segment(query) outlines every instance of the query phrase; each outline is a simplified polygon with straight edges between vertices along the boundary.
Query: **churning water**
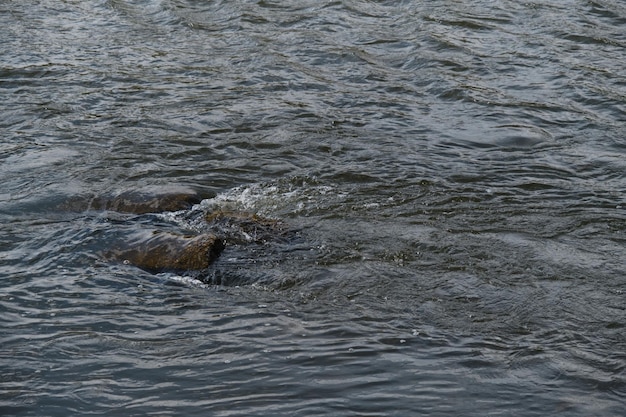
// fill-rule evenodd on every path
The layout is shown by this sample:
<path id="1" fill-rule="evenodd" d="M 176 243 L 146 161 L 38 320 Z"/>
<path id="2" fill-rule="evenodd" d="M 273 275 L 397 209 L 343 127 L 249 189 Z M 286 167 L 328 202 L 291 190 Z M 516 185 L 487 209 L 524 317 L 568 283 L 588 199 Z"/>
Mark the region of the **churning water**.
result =
<path id="1" fill-rule="evenodd" d="M 0 0 L 0 414 L 19 416 L 116 415 L 137 416 L 497 416 L 620 416 L 626 408 L 626 6 L 622 0 L 479 1 L 267 0 Z M 168 274 L 152 275 L 131 266 L 108 262 L 98 254 L 139 230 L 183 227 L 188 213 L 131 216 L 108 212 L 62 210 L 64 200 L 132 191 L 160 192 L 165 189 L 194 189 L 207 198 L 192 210 L 224 206 L 283 220 L 297 237 L 286 241 L 228 246 L 203 280 Z"/>

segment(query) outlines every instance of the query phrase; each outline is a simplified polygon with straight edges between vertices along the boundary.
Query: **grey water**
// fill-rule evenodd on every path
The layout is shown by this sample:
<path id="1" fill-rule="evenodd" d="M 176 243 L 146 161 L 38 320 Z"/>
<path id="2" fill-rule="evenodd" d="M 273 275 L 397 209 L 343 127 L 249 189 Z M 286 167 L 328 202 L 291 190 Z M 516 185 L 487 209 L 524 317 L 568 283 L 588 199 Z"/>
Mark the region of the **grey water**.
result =
<path id="1" fill-rule="evenodd" d="M 239 0 L 0 0 L 0 416 L 126 415 L 131 416 L 624 416 L 626 407 L 626 4 L 621 0 L 510 1 Z M 190 228 L 189 213 L 132 215 L 92 210 L 63 210 L 63 201 L 129 192 L 156 193 L 177 189 L 195 190 L 205 198 L 192 212 L 224 207 L 281 220 L 296 236 L 288 241 L 229 245 L 204 278 L 151 273 L 103 259 L 102 252 L 133 233 L 166 228 Z"/>

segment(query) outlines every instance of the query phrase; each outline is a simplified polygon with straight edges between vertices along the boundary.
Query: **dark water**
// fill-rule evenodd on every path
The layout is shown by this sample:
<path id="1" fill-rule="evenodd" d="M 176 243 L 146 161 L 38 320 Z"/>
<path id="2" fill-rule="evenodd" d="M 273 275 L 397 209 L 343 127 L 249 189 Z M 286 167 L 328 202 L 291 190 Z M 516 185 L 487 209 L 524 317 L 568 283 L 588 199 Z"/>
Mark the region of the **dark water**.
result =
<path id="1" fill-rule="evenodd" d="M 626 411 L 626 7 L 621 0 L 579 1 L 236 1 L 156 0 L 22 1 L 0 0 L 0 414 L 20 416 L 115 415 L 212 416 L 454 416 L 622 416 Z M 192 228 L 189 213 L 138 216 L 59 210 L 64 199 L 140 190 L 150 192 L 189 187 L 209 197 L 192 212 L 222 206 L 284 220 L 298 237 L 285 242 L 228 246 L 203 283 L 175 275 L 151 275 L 131 266 L 109 263 L 98 254 L 127 235 L 157 228 Z"/>

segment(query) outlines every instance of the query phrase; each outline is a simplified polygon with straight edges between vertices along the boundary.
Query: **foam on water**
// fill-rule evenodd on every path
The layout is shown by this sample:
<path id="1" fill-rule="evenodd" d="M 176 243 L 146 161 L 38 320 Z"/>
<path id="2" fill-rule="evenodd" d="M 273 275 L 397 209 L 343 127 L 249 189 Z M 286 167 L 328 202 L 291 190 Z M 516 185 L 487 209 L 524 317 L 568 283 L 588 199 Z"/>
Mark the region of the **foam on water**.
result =
<path id="1" fill-rule="evenodd" d="M 188 276 L 169 273 L 162 273 L 157 275 L 172 282 L 173 282 L 182 284 L 188 286 L 202 288 L 209 288 L 210 286 L 204 282 L 198 279 Z"/>
<path id="2" fill-rule="evenodd" d="M 182 228 L 198 232 L 206 231 L 206 222 L 203 215 L 214 212 L 237 213 L 260 216 L 267 219 L 282 220 L 293 219 L 299 216 L 305 216 L 319 210 L 324 210 L 328 207 L 343 204 L 348 194 L 344 192 L 339 192 L 337 188 L 329 185 L 292 184 L 287 181 L 270 183 L 260 183 L 238 186 L 201 201 L 190 209 L 173 212 L 167 212 L 156 214 L 158 218 L 177 225 Z M 380 203 L 372 202 L 363 205 L 368 208 L 379 208 Z"/>
<path id="3" fill-rule="evenodd" d="M 285 181 L 285 183 L 262 183 L 242 185 L 220 194 L 213 198 L 204 200 L 200 205 L 202 209 L 210 211 L 217 210 L 224 210 L 245 211 L 271 217 L 279 213 L 295 214 L 304 211 L 309 203 L 313 202 L 315 198 L 319 196 L 332 195 L 335 191 L 334 187 L 327 185 L 306 185 L 296 186 Z"/>

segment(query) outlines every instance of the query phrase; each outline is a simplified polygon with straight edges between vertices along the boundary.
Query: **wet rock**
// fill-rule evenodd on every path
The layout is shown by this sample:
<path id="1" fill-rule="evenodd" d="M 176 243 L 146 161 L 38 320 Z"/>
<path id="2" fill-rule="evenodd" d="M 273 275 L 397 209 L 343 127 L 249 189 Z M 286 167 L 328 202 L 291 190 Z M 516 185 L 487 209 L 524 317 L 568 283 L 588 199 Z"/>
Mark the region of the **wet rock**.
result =
<path id="1" fill-rule="evenodd" d="M 211 234 L 205 234 L 194 236 L 184 236 L 166 232 L 154 232 L 145 237 L 141 237 L 129 243 L 126 248 L 111 251 L 109 257 L 125 263 L 131 264 L 152 273 L 200 271 L 208 268 L 218 257 L 224 248 L 224 242 L 216 236 Z"/>
<path id="2" fill-rule="evenodd" d="M 210 229 L 232 243 L 265 243 L 271 241 L 276 241 L 286 234 L 286 229 L 283 223 L 277 220 L 265 218 L 253 213 L 240 212 L 216 210 L 205 215 L 204 219 L 209 229 Z"/>
<path id="3" fill-rule="evenodd" d="M 65 202 L 61 208 L 65 210 L 76 211 L 92 210 L 97 211 L 105 210 L 123 213 L 139 214 L 156 213 L 176 211 L 189 209 L 194 205 L 199 203 L 202 199 L 200 195 L 192 191 L 180 191 L 182 192 L 159 194 L 149 194 L 138 192 L 126 192 L 112 196 L 99 196 L 87 198 L 73 198 Z"/>
<path id="4" fill-rule="evenodd" d="M 197 194 L 182 194 L 160 195 L 148 197 L 143 195 L 137 194 L 126 193 L 111 199 L 97 198 L 91 201 L 91 209 L 96 210 L 107 210 L 125 213 L 141 214 L 152 213 L 156 213 L 185 210 L 202 201 Z"/>

